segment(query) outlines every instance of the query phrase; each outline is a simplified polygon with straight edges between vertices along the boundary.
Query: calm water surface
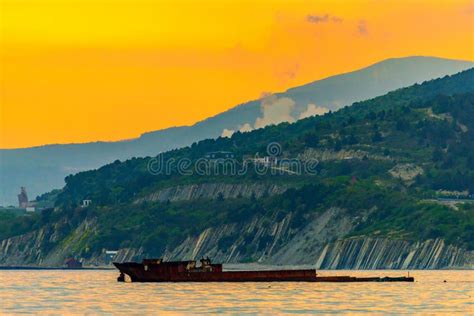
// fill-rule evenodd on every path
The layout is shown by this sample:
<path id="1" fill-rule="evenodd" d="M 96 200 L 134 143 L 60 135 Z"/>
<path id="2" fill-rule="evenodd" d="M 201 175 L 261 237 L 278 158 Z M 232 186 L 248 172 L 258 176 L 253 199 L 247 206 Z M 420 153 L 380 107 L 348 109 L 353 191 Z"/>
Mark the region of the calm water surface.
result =
<path id="1" fill-rule="evenodd" d="M 0 314 L 24 313 L 45 314 L 145 314 L 227 313 L 232 314 L 253 313 L 272 314 L 295 313 L 307 314 L 312 313 L 411 313 L 474 314 L 474 271 L 412 271 L 411 273 L 416 279 L 416 283 L 259 283 L 170 283 L 166 284 L 150 283 L 119 283 L 115 281 L 118 274 L 116 271 L 0 271 Z M 320 275 L 388 276 L 407 275 L 406 271 L 319 271 Z"/>

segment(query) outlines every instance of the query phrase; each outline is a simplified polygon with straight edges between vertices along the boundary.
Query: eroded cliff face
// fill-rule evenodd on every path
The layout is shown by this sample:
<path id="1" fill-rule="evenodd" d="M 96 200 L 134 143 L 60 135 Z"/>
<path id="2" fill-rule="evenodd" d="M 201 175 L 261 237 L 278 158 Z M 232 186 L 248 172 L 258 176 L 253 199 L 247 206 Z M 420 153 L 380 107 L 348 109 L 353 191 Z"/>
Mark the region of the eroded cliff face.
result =
<path id="1" fill-rule="evenodd" d="M 474 253 L 452 245 L 448 245 L 442 240 L 430 240 L 415 242 L 383 238 L 363 237 L 347 237 L 358 224 L 365 221 L 376 208 L 355 215 L 341 208 L 330 208 L 324 211 L 305 214 L 302 216 L 292 211 L 280 218 L 276 214 L 274 218 L 255 216 L 241 222 L 210 227 L 193 236 L 189 236 L 176 246 L 168 246 L 162 255 L 167 260 L 199 259 L 208 256 L 216 262 L 230 263 L 253 262 L 288 265 L 293 264 L 315 265 L 317 269 L 423 269 L 474 268 Z M 85 220 L 71 231 L 65 232 L 64 226 L 68 226 L 67 219 L 52 226 L 47 226 L 27 234 L 10 238 L 0 242 L 0 265 L 23 265 L 62 266 L 65 258 L 79 254 L 85 246 L 83 241 L 98 228 L 95 219 Z M 204 198 L 215 198 L 220 195 L 225 198 L 253 195 L 257 198 L 267 194 L 278 194 L 287 189 L 278 185 L 205 184 L 175 187 L 160 190 L 144 198 L 150 201 L 177 201 Z M 131 248 L 120 249 L 114 260 L 119 262 L 140 260 L 150 255 L 139 245 L 133 246 L 133 242 Z M 84 265 L 106 265 L 105 250 L 96 254 L 84 259 Z"/>
<path id="2" fill-rule="evenodd" d="M 323 269 L 362 269 L 366 270 L 377 269 L 435 269 L 458 268 L 474 269 L 474 252 L 461 249 L 452 245 L 447 245 L 442 239 L 428 240 L 421 242 L 411 242 L 404 240 L 392 240 L 381 238 L 359 238 L 342 239 L 325 246 L 316 263 L 316 268 Z"/>
<path id="3" fill-rule="evenodd" d="M 304 153 L 300 154 L 298 158 L 304 161 L 311 160 L 315 159 L 321 162 L 330 161 L 336 161 L 353 159 L 357 159 L 361 160 L 365 158 L 368 158 L 376 160 L 392 160 L 392 158 L 388 156 L 377 155 L 369 153 L 368 151 L 358 150 L 344 150 L 344 149 L 337 151 L 326 149 L 322 150 L 318 149 L 308 149 L 304 151 Z"/>
<path id="4" fill-rule="evenodd" d="M 42 245 L 44 241 L 51 240 L 51 231 L 45 228 L 30 233 L 3 240 L 0 244 L 0 261 L 2 265 L 30 265 L 34 264 L 41 265 L 43 257 L 42 252 Z"/>
<path id="5" fill-rule="evenodd" d="M 53 226 L 46 226 L 38 230 L 22 235 L 13 237 L 0 242 L 0 265 L 9 266 L 62 266 L 66 258 L 72 255 L 78 249 L 71 249 L 71 244 L 75 248 L 82 246 L 80 242 L 87 234 L 93 233 L 97 223 L 93 220 L 85 220 L 67 236 L 63 235 L 62 230 L 62 226 L 66 224 L 66 220 Z"/>
<path id="6" fill-rule="evenodd" d="M 261 184 L 257 183 L 253 184 L 235 184 L 213 183 L 206 183 L 202 184 L 182 185 L 162 189 L 148 195 L 148 196 L 137 199 L 134 203 L 140 203 L 144 201 L 154 202 L 159 201 L 165 202 L 166 201 L 174 202 L 179 201 L 187 201 L 199 199 L 214 199 L 220 196 L 225 199 L 243 197 L 251 198 L 252 194 L 256 198 L 260 198 L 265 195 L 274 195 L 283 193 L 289 188 L 287 186 L 272 184 Z"/>
<path id="7" fill-rule="evenodd" d="M 405 240 L 392 240 L 384 238 L 358 237 L 349 238 L 345 237 L 362 218 L 352 218 L 342 209 L 332 208 L 322 213 L 307 218 L 308 224 L 302 229 L 291 227 L 291 214 L 280 220 L 255 217 L 244 223 L 223 225 L 206 229 L 196 236 L 190 236 L 176 247 L 169 248 L 161 255 L 167 260 L 199 259 L 208 256 L 216 262 L 230 263 L 253 262 L 275 265 L 314 265 L 318 269 L 448 269 L 453 268 L 474 269 L 474 252 L 465 250 L 446 243 L 441 239 L 418 242 L 412 242 Z M 67 239 L 55 243 L 58 233 L 52 228 L 40 230 L 5 240 L 0 244 L 0 265 L 24 265 L 61 266 L 65 258 L 71 255 L 71 247 L 77 247 L 84 236 L 91 233 L 95 228 L 95 222 L 85 221 Z M 113 261 L 123 262 L 139 260 L 148 256 L 142 247 L 121 249 Z M 84 260 L 84 265 L 105 266 L 105 255 L 101 253 Z M 47 244 L 53 248 L 46 253 Z"/>
<path id="8" fill-rule="evenodd" d="M 213 227 L 209 227 L 196 236 L 190 236 L 176 247 L 168 247 L 162 255 L 165 260 L 179 260 L 198 259 L 207 256 L 218 262 L 228 263 L 255 262 L 270 264 L 314 264 L 319 257 L 319 254 L 329 242 L 342 237 L 352 230 L 359 221 L 364 219 L 359 217 L 351 218 L 344 209 L 332 208 L 320 214 L 313 214 L 303 219 L 309 223 L 303 227 L 291 227 L 292 219 L 296 214 L 292 213 L 280 219 L 274 218 L 254 217 L 245 222 L 229 224 Z M 120 249 L 114 260 L 120 262 L 140 260 L 148 255 L 142 247 Z M 85 264 L 98 265 L 104 264 L 101 254 L 87 260 Z"/>
<path id="9" fill-rule="evenodd" d="M 255 217 L 247 223 L 225 225 L 207 229 L 197 236 L 188 238 L 180 245 L 171 251 L 164 253 L 167 259 L 197 258 L 208 256 L 218 261 L 229 263 L 240 262 L 256 262 L 278 264 L 291 264 L 314 263 L 319 252 L 328 242 L 344 235 L 350 231 L 355 223 L 345 214 L 344 210 L 333 208 L 321 214 L 314 214 L 304 219 L 309 222 L 303 229 L 290 227 L 291 217 L 295 215 L 292 213 L 280 220 Z"/>
<path id="10" fill-rule="evenodd" d="M 216 228 L 209 228 L 196 237 L 190 237 L 178 247 L 171 252 L 165 253 L 165 258 L 176 260 L 186 258 L 197 259 L 207 256 L 226 263 L 249 262 L 258 262 L 268 264 L 315 264 L 317 269 L 446 269 L 453 268 L 474 269 L 474 252 L 465 250 L 452 245 L 448 245 L 441 239 L 412 242 L 405 240 L 392 240 L 385 238 L 374 238 L 366 237 L 344 238 L 360 221 L 364 221 L 365 217 L 351 218 L 344 210 L 333 208 L 321 214 L 312 217 L 303 230 L 289 228 L 290 217 L 286 217 L 282 221 L 269 224 L 256 219 L 243 226 L 233 225 L 227 225 Z M 239 238 L 232 238 L 240 232 Z M 369 216 L 369 212 L 363 216 Z"/>

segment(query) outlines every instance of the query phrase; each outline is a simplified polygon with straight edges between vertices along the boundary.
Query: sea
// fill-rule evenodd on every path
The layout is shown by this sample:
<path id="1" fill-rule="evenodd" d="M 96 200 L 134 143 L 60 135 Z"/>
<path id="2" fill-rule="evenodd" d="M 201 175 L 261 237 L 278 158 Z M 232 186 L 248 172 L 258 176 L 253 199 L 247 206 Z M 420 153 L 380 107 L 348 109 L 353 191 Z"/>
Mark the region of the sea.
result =
<path id="1" fill-rule="evenodd" d="M 391 271 L 387 270 L 367 271 L 317 271 L 320 276 L 338 275 L 365 276 L 400 276 L 409 275 L 415 277 L 415 283 L 300 283 L 296 282 L 260 283 L 120 283 L 116 281 L 119 272 L 112 270 L 0 270 L 0 314 L 52 314 L 56 315 L 71 314 L 152 315 L 173 314 L 262 314 L 266 315 L 287 314 L 368 314 L 451 314 L 474 315 L 474 271 L 454 271 L 448 270 L 432 271 Z"/>

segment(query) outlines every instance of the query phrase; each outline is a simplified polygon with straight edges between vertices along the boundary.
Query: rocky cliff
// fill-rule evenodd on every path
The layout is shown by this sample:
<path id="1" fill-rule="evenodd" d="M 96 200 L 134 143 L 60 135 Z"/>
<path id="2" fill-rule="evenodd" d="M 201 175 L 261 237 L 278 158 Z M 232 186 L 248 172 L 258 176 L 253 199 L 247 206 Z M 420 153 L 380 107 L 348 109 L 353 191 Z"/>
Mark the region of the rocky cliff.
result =
<path id="1" fill-rule="evenodd" d="M 253 195 L 255 198 L 259 198 L 265 195 L 274 195 L 283 193 L 289 186 L 270 184 L 261 184 L 257 183 L 249 184 L 234 184 L 212 183 L 205 183 L 203 184 L 181 185 L 172 187 L 164 188 L 139 199 L 135 200 L 135 203 L 140 203 L 144 201 L 154 202 L 159 201 L 163 202 L 166 201 L 174 202 L 179 201 L 187 201 L 199 199 L 214 199 L 220 196 L 225 199 L 243 197 L 250 197 Z"/>
<path id="2" fill-rule="evenodd" d="M 360 237 L 354 238 L 344 238 L 360 221 L 364 221 L 370 212 L 361 217 L 353 218 L 342 209 L 333 208 L 308 220 L 308 224 L 301 230 L 292 229 L 288 224 L 291 219 L 287 217 L 278 222 L 267 223 L 256 218 L 244 225 L 226 225 L 216 228 L 209 228 L 196 237 L 190 237 L 178 247 L 164 256 L 168 259 L 197 258 L 205 256 L 214 257 L 218 261 L 229 263 L 244 262 L 258 262 L 268 264 L 316 264 L 317 269 L 421 269 L 474 268 L 474 252 L 465 250 L 452 245 L 448 245 L 441 239 L 412 242 L 405 240 L 394 240 L 383 238 Z"/>
<path id="3" fill-rule="evenodd" d="M 351 238 L 337 241 L 326 245 L 319 255 L 316 265 L 317 269 L 361 269 L 365 270 L 378 269 L 436 269 L 459 268 L 474 269 L 474 252 L 461 249 L 452 245 L 446 245 L 444 241 L 440 239 L 423 241 L 424 242 L 411 242 L 404 240 L 392 240 L 380 238 Z"/>
<path id="4" fill-rule="evenodd" d="M 211 227 L 194 236 L 189 236 L 176 247 L 166 249 L 162 255 L 166 260 L 197 259 L 207 255 L 218 262 L 230 263 L 249 262 L 258 262 L 263 264 L 302 265 L 314 265 L 318 269 L 425 269 L 474 268 L 474 252 L 448 245 L 441 239 L 413 242 L 406 240 L 395 240 L 384 238 L 358 237 L 346 237 L 356 225 L 370 216 L 371 210 L 359 217 L 353 217 L 343 209 L 331 208 L 324 212 L 308 216 L 303 220 L 307 222 L 303 229 L 291 227 L 293 212 L 282 218 L 274 218 L 254 217 L 245 222 Z M 61 225 L 41 229 L 27 234 L 2 241 L 0 245 L 0 265 L 24 265 L 61 266 L 74 249 L 82 247 L 81 242 L 87 235 L 94 232 L 95 222 L 87 219 L 66 237 L 61 235 Z M 147 255 L 141 247 L 120 250 L 114 261 L 126 261 L 139 260 Z M 106 260 L 103 252 L 84 260 L 86 265 L 104 265 Z"/>
<path id="5" fill-rule="evenodd" d="M 85 220 L 76 228 L 66 236 L 64 233 L 64 228 L 67 224 L 67 219 L 55 225 L 46 226 L 26 234 L 6 239 L 0 242 L 0 265 L 9 266 L 62 266 L 65 259 L 73 254 L 81 246 L 81 241 L 86 236 L 94 232 L 95 224 L 95 220 Z"/>

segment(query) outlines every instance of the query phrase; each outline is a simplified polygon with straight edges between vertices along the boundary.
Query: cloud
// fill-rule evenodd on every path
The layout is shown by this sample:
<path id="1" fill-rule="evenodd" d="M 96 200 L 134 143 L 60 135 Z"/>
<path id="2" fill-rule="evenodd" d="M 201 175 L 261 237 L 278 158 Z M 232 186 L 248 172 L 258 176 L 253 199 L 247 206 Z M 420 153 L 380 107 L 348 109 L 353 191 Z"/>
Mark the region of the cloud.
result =
<path id="1" fill-rule="evenodd" d="M 290 67 L 285 71 L 281 74 L 285 77 L 290 79 L 294 79 L 296 76 L 298 72 L 300 67 L 297 63 Z"/>
<path id="2" fill-rule="evenodd" d="M 295 101 L 287 97 L 278 97 L 272 94 L 263 94 L 260 106 L 261 116 L 257 118 L 254 124 L 246 123 L 238 127 L 239 132 L 249 132 L 255 129 L 266 127 L 266 126 L 279 124 L 285 122 L 294 123 L 297 119 L 292 114 L 296 105 Z M 299 115 L 298 119 L 302 119 L 313 116 L 323 115 L 329 111 L 329 109 L 325 107 L 311 103 L 307 105 L 307 109 Z M 222 132 L 221 137 L 231 137 L 236 131 L 229 129 L 224 129 Z"/>
<path id="3" fill-rule="evenodd" d="M 303 119 L 313 116 L 325 115 L 324 114 L 329 112 L 329 109 L 324 107 L 317 106 L 316 104 L 308 104 L 307 109 L 303 112 L 300 114 L 299 119 Z"/>
<path id="4" fill-rule="evenodd" d="M 324 23 L 328 22 L 329 18 L 329 15 L 327 14 L 323 15 L 307 15 L 306 19 L 309 23 L 313 23 L 317 24 L 320 23 Z"/>
<path id="5" fill-rule="evenodd" d="M 239 127 L 239 131 L 243 133 L 245 132 L 249 132 L 253 130 L 252 126 L 248 123 L 245 123 L 245 124 Z"/>
<path id="6" fill-rule="evenodd" d="M 328 14 L 318 15 L 311 15 L 311 14 L 306 16 L 306 20 L 310 23 L 316 24 L 321 23 L 327 23 L 329 22 L 340 23 L 344 20 L 341 18 L 336 16 L 332 16 Z"/>
<path id="7" fill-rule="evenodd" d="M 254 128 L 248 123 L 246 123 L 238 127 L 238 131 L 242 133 L 249 132 L 253 130 Z M 229 129 L 224 129 L 221 134 L 221 137 L 225 137 L 230 138 L 235 132 L 235 130 Z"/>
<path id="8" fill-rule="evenodd" d="M 360 20 L 358 23 L 357 28 L 359 35 L 366 36 L 369 34 L 367 24 L 365 20 Z"/>
<path id="9" fill-rule="evenodd" d="M 470 3 L 467 7 L 466 6 L 465 13 L 469 15 L 473 15 L 474 13 L 474 2 Z"/>
<path id="10" fill-rule="evenodd" d="M 254 128 L 261 128 L 269 125 L 282 123 L 283 122 L 293 122 L 296 120 L 292 117 L 291 113 L 295 106 L 295 102 L 290 98 L 286 97 L 280 98 L 274 95 L 267 95 L 262 99 L 261 104 L 261 108 L 262 116 L 256 119 L 254 126 Z"/>
<path id="11" fill-rule="evenodd" d="M 296 78 L 298 74 L 300 69 L 300 65 L 297 63 L 293 63 L 295 64 L 281 65 L 277 64 L 275 67 L 274 76 L 279 80 L 282 85 L 288 85 L 292 80 Z"/>
<path id="12" fill-rule="evenodd" d="M 257 118 L 254 124 L 246 123 L 238 127 L 239 132 L 246 133 L 258 128 L 262 128 L 269 125 L 282 123 L 285 122 L 292 122 L 296 121 L 291 114 L 295 106 L 295 102 L 290 98 L 286 97 L 280 98 L 272 94 L 264 93 L 262 97 L 260 106 L 261 116 Z M 221 134 L 221 137 L 231 137 L 235 131 L 230 129 L 224 129 Z"/>
<path id="13" fill-rule="evenodd" d="M 229 138 L 233 135 L 235 131 L 233 130 L 228 129 L 224 129 L 222 132 L 221 137 L 225 137 Z"/>

